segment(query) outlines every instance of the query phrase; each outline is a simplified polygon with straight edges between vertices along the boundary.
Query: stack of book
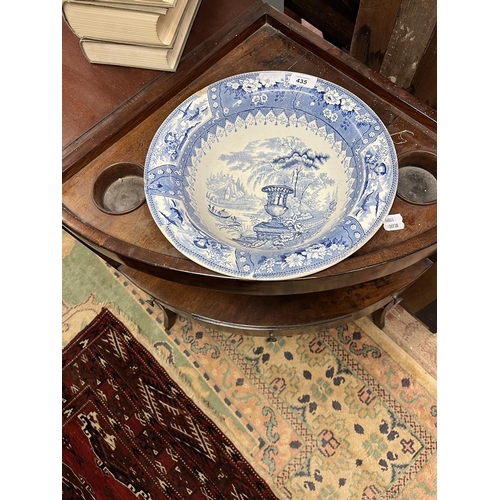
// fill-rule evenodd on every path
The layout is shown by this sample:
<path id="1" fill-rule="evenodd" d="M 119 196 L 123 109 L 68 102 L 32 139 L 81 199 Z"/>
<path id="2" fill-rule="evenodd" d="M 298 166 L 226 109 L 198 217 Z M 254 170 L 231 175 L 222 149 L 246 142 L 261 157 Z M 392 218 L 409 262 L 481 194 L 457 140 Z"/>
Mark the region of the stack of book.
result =
<path id="1" fill-rule="evenodd" d="M 63 17 L 70 28 L 80 39 L 80 47 L 85 57 L 92 63 L 115 65 L 166 71 L 176 70 L 195 17 L 202 0 L 62 0 Z"/>

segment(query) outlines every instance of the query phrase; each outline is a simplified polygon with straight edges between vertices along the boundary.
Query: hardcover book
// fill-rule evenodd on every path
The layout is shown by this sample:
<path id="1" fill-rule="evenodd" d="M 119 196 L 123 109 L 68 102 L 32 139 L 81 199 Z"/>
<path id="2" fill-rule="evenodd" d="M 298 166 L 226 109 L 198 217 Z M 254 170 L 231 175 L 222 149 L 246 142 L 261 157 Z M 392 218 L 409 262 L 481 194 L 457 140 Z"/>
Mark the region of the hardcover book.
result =
<path id="1" fill-rule="evenodd" d="M 79 41 L 83 54 L 91 63 L 123 66 L 174 72 L 178 65 L 190 31 L 198 10 L 201 0 L 189 0 L 178 29 L 174 44 L 171 48 L 151 45 L 122 43 L 112 41 L 84 38 Z M 179 4 L 184 0 L 178 0 Z"/>
<path id="2" fill-rule="evenodd" d="M 65 0 L 62 4 L 64 18 L 71 29 L 79 38 L 87 38 L 112 42 L 150 45 L 163 47 L 168 49 L 173 48 L 182 18 L 186 10 L 188 0 L 177 0 L 175 7 L 170 8 L 135 5 L 131 6 L 100 2 L 93 0 Z"/>

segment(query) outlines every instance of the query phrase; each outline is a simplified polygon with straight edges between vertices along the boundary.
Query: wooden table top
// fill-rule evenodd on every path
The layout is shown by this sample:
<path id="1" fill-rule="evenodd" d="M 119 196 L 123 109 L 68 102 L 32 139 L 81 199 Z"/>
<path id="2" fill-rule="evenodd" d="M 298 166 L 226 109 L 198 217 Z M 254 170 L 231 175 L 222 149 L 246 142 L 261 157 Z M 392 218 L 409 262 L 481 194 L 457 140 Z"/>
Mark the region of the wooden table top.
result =
<path id="1" fill-rule="evenodd" d="M 144 163 L 148 147 L 157 129 L 172 110 L 194 92 L 221 78 L 248 71 L 263 70 L 289 70 L 314 75 L 339 84 L 357 95 L 377 113 L 393 136 L 398 156 L 413 152 L 436 152 L 436 112 L 282 13 L 259 1 L 238 2 L 238 7 L 247 6 L 247 11 L 228 13 L 221 4 L 233 5 L 230 1 L 203 0 L 194 26 L 207 24 L 207 18 L 217 26 L 233 20 L 206 38 L 199 32 L 197 41 L 189 40 L 184 57 L 175 73 L 152 72 L 127 68 L 96 67 L 76 60 L 74 40 L 68 41 L 68 33 L 63 39 L 64 87 L 63 130 L 66 126 L 63 153 L 63 224 L 67 229 L 102 255 L 116 262 L 153 276 L 188 285 L 228 292 L 262 295 L 298 294 L 347 287 L 398 272 L 433 254 L 437 247 L 437 205 L 414 205 L 397 198 L 390 213 L 401 213 L 406 229 L 390 232 L 382 229 L 356 253 L 336 265 L 310 276 L 283 281 L 248 281 L 217 274 L 195 263 L 177 251 L 165 238 L 156 225 L 146 204 L 131 213 L 118 216 L 105 214 L 94 205 L 91 197 L 95 178 L 110 164 L 122 161 Z M 91 86 L 98 94 L 89 96 L 85 84 L 95 79 Z M 210 7 L 216 4 L 221 17 L 217 19 Z M 101 94 L 104 101 L 94 108 L 93 103 Z"/>

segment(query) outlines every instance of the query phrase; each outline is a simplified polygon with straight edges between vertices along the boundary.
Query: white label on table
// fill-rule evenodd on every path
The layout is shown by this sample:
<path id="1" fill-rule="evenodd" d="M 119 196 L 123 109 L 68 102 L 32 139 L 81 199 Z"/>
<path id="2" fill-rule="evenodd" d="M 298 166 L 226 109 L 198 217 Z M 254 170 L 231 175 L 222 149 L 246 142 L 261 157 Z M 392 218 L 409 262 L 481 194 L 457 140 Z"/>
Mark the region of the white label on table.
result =
<path id="1" fill-rule="evenodd" d="M 385 222 L 384 225 L 384 229 L 388 231 L 392 231 L 404 229 L 405 226 L 403 222 L 401 221 L 397 221 L 393 222 Z"/>
<path id="2" fill-rule="evenodd" d="M 290 77 L 290 84 L 293 84 L 302 86 L 308 88 L 314 88 L 315 85 L 317 81 L 317 77 L 312 76 L 299 73 L 292 73 Z"/>
<path id="3" fill-rule="evenodd" d="M 402 218 L 401 214 L 390 214 L 392 215 L 388 215 L 384 222 L 385 223 L 402 222 L 403 219 Z"/>

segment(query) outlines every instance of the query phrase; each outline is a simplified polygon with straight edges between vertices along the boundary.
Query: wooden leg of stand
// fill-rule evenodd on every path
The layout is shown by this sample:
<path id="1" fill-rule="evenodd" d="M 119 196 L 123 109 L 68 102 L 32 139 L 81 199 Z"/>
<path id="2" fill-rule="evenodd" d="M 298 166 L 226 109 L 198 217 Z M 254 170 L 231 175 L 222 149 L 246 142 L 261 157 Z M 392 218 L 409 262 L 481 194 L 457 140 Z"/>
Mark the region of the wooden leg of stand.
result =
<path id="1" fill-rule="evenodd" d="M 378 328 L 383 329 L 385 326 L 385 318 L 388 311 L 394 306 L 398 304 L 402 301 L 402 298 L 394 295 L 393 300 L 383 307 L 375 311 L 372 315 L 372 321 Z"/>
<path id="2" fill-rule="evenodd" d="M 385 325 L 385 319 L 386 311 L 389 306 L 389 304 L 377 310 L 373 313 L 372 314 L 372 320 L 373 322 L 378 328 L 383 329 Z"/>
<path id="3" fill-rule="evenodd" d="M 276 342 L 277 340 L 273 332 L 273 330 L 269 330 L 267 339 L 265 340 L 268 342 Z"/>
<path id="4" fill-rule="evenodd" d="M 163 305 L 159 304 L 158 304 L 161 308 L 163 312 L 164 316 L 164 327 L 166 330 L 172 327 L 175 322 L 177 318 L 177 314 L 164 307 Z"/>
<path id="5" fill-rule="evenodd" d="M 162 310 L 164 317 L 164 321 L 163 325 L 165 330 L 167 330 L 172 327 L 175 322 L 177 318 L 177 314 L 167 308 L 157 301 L 153 299 L 150 299 L 146 301 L 147 303 L 153 306 L 157 306 Z"/>

